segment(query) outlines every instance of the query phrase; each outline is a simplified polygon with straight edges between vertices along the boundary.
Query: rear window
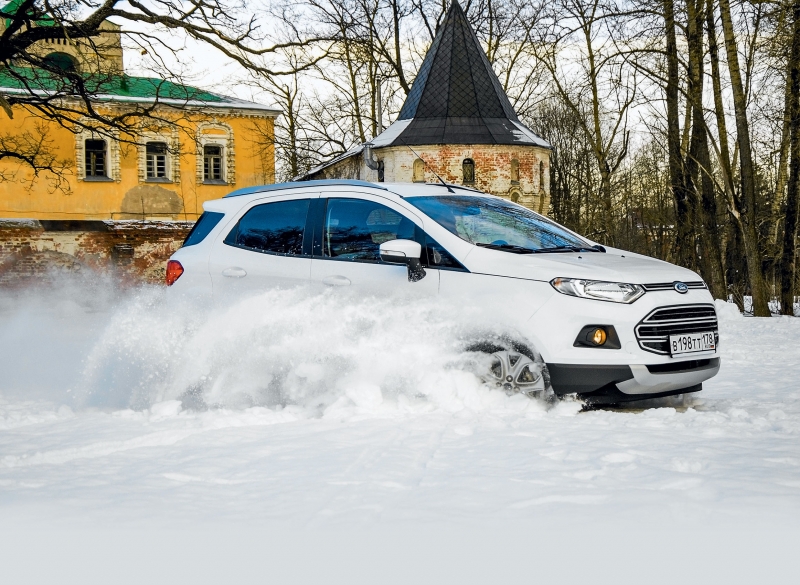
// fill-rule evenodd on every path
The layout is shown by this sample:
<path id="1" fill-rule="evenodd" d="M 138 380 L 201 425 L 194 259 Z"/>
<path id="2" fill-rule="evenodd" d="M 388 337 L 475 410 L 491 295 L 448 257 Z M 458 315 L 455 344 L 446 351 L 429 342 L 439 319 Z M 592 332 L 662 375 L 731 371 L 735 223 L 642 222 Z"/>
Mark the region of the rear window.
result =
<path id="1" fill-rule="evenodd" d="M 265 253 L 287 255 L 302 255 L 304 232 L 310 203 L 308 199 L 277 202 L 259 205 L 252 208 L 242 217 L 237 225 L 224 240 L 225 244 Z"/>
<path id="2" fill-rule="evenodd" d="M 224 216 L 224 213 L 212 212 L 204 212 L 195 224 L 184 242 L 183 247 L 199 244 L 208 235 Z"/>
<path id="3" fill-rule="evenodd" d="M 223 213 L 218 213 L 214 211 L 206 211 L 200 217 L 186 238 L 183 243 L 183 247 L 189 246 L 193 246 L 205 240 L 207 235 L 216 227 L 219 222 L 226 215 Z"/>

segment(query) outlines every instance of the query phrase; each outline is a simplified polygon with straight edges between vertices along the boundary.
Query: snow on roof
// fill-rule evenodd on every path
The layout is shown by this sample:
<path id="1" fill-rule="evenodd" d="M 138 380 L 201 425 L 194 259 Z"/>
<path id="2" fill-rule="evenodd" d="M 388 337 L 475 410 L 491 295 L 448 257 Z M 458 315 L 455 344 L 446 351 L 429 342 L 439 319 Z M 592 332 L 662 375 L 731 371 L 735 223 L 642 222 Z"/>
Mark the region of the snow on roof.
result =
<path id="1" fill-rule="evenodd" d="M 157 102 L 177 106 L 211 106 L 221 108 L 255 110 L 276 115 L 280 114 L 280 109 L 178 83 L 156 78 L 140 77 L 123 74 L 88 74 L 84 76 L 87 92 L 93 100 L 102 101 L 137 103 L 152 103 Z M 69 94 L 70 89 L 62 78 L 45 71 L 24 67 L 14 67 L 0 70 L 0 91 L 9 94 L 23 94 L 54 95 Z"/>

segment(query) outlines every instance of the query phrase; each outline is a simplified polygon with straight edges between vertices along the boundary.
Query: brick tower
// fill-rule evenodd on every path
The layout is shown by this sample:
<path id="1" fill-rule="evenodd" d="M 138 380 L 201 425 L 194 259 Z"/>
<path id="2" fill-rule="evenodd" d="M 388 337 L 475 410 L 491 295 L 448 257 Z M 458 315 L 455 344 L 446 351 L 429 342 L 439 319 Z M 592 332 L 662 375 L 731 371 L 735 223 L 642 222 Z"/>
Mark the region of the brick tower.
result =
<path id="1" fill-rule="evenodd" d="M 345 178 L 392 182 L 434 182 L 437 174 L 449 183 L 462 184 L 511 199 L 545 214 L 549 206 L 549 161 L 550 145 L 524 125 L 519 119 L 502 87 L 460 5 L 454 0 L 425 58 L 396 121 L 375 138 L 310 171 L 298 179 Z"/>

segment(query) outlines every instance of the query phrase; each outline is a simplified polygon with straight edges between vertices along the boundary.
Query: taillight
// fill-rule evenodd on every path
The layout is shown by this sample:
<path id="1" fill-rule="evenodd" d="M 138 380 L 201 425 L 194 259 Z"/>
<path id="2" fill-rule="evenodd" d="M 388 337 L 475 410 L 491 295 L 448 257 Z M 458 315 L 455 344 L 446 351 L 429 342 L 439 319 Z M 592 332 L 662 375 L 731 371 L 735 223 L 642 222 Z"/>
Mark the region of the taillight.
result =
<path id="1" fill-rule="evenodd" d="M 175 283 L 183 273 L 184 269 L 178 261 L 174 260 L 170 260 L 167 265 L 166 274 L 166 284 L 170 286 Z"/>

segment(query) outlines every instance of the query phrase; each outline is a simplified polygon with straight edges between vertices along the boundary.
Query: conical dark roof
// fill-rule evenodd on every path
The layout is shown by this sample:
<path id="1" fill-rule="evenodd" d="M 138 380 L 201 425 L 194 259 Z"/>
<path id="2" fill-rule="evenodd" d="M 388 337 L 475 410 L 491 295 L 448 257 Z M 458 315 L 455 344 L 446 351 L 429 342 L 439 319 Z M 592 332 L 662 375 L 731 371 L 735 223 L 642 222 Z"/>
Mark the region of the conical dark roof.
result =
<path id="1" fill-rule="evenodd" d="M 547 147 L 547 143 L 521 124 L 462 9 L 454 0 L 425 58 L 397 120 L 384 134 L 373 141 L 375 146 L 449 144 L 534 144 Z"/>
<path id="2" fill-rule="evenodd" d="M 501 118 L 518 119 L 478 40 L 458 2 L 454 0 L 425 58 L 411 90 L 397 119 L 465 117 Z"/>

